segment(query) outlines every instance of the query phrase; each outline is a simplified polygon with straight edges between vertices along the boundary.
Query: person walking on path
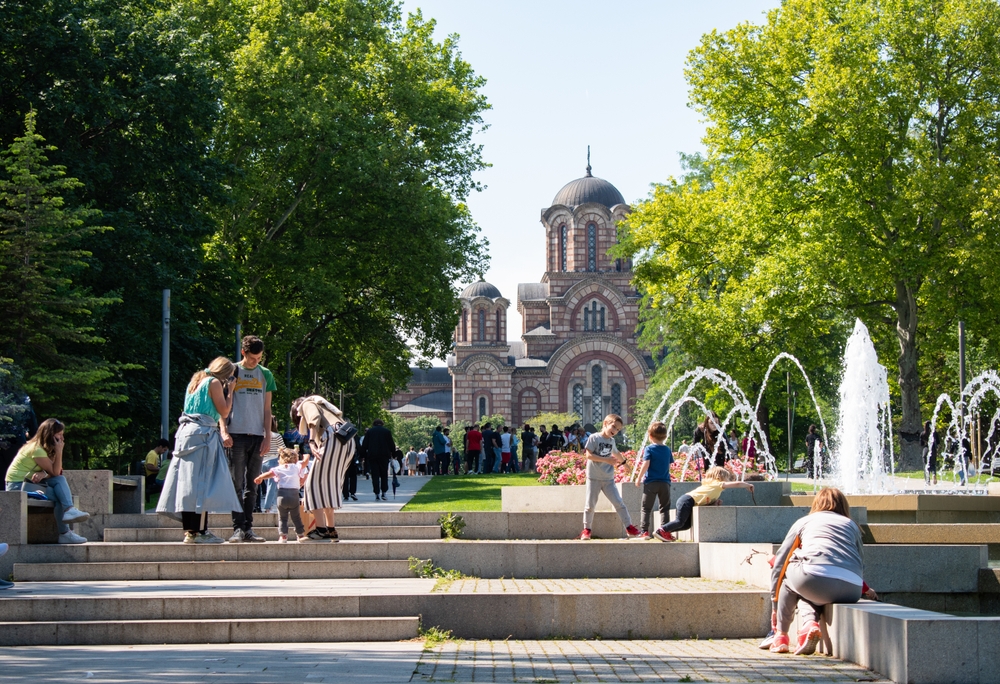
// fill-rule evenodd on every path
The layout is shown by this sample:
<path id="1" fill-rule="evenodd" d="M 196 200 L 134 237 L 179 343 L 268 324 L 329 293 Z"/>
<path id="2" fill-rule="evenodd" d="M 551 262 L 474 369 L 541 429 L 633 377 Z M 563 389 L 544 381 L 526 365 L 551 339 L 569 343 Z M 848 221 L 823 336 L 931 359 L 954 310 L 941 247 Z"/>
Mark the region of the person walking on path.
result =
<path id="1" fill-rule="evenodd" d="M 72 531 L 69 525 L 89 520 L 90 514 L 79 510 L 74 506 L 72 494 L 63 472 L 63 456 L 65 441 L 64 424 L 52 417 L 43 421 L 33 436 L 18 451 L 6 472 L 5 479 L 5 491 L 41 491 L 54 505 L 54 513 L 58 534 L 58 544 L 86 544 L 86 538 Z"/>
<path id="2" fill-rule="evenodd" d="M 679 497 L 675 509 L 675 519 L 663 525 L 653 535 L 661 541 L 674 541 L 673 532 L 687 530 L 692 526 L 692 511 L 694 506 L 713 505 L 719 505 L 721 495 L 725 489 L 736 488 L 748 489 L 752 495 L 754 488 L 752 484 L 745 482 L 736 482 L 733 473 L 721 466 L 713 466 L 705 473 L 700 486 L 689 493 Z"/>
<path id="3" fill-rule="evenodd" d="M 863 547 L 861 529 L 849 518 L 849 505 L 845 495 L 835 488 L 823 488 L 816 496 L 809 514 L 793 523 L 774 559 L 771 576 L 772 624 L 776 632 L 769 648 L 773 652 L 786 654 L 789 650 L 789 631 L 797 608 L 801 626 L 798 636 L 795 655 L 808 655 L 814 652 L 821 636 L 818 620 L 824 606 L 833 603 L 855 603 L 862 597 L 877 601 L 877 594 L 863 582 Z"/>
<path id="4" fill-rule="evenodd" d="M 662 421 L 655 421 L 649 428 L 647 434 L 650 441 L 643 450 L 641 458 L 642 462 L 636 478 L 636 485 L 643 488 L 641 508 L 641 539 L 651 539 L 651 521 L 653 504 L 658 500 L 661 526 L 668 521 L 671 496 L 671 481 L 670 468 L 673 462 L 673 457 L 670 447 L 666 445 L 667 427 Z"/>
<path id="5" fill-rule="evenodd" d="M 447 439 L 444 435 L 442 425 L 437 425 L 432 434 L 432 443 L 434 455 L 431 470 L 431 475 L 447 474 L 447 465 L 449 460 L 449 456 L 447 452 Z"/>
<path id="6" fill-rule="evenodd" d="M 342 506 L 342 492 L 344 475 L 356 452 L 355 434 L 338 434 L 338 430 L 347 423 L 340 410 L 320 395 L 297 398 L 292 404 L 290 414 L 292 422 L 299 424 L 299 432 L 309 435 L 311 461 L 308 456 L 304 462 L 309 469 L 304 486 L 304 509 L 315 514 L 316 528 L 308 534 L 312 540 L 340 541 L 335 526 L 335 510 Z"/>
<path id="7" fill-rule="evenodd" d="M 585 444 L 586 468 L 586 502 L 583 516 L 584 526 L 580 539 L 591 540 L 591 528 L 599 494 L 603 493 L 616 510 L 629 538 L 641 536 L 639 530 L 632 524 L 630 515 L 614 482 L 615 470 L 617 466 L 624 462 L 624 457 L 619 453 L 613 437 L 621 431 L 624 423 L 620 415 L 610 414 L 604 418 L 602 430 L 591 435 Z"/>
<path id="8" fill-rule="evenodd" d="M 920 434 L 920 441 L 923 453 L 925 485 L 931 485 L 933 480 L 933 485 L 937 486 L 938 457 L 940 446 L 940 435 L 932 429 L 931 421 L 929 420 L 924 423 L 923 431 Z"/>
<path id="9" fill-rule="evenodd" d="M 270 450 L 271 442 L 270 436 L 272 421 L 272 394 L 277 388 L 272 373 L 261 364 L 265 346 L 257 336 L 249 335 L 243 338 L 241 347 L 243 358 L 236 366 L 236 383 L 233 391 L 232 410 L 228 419 L 219 424 L 224 445 L 229 447 L 231 473 L 234 487 L 243 504 L 239 510 L 233 512 L 233 534 L 228 541 L 233 543 L 246 542 L 264 542 L 263 538 L 253 533 L 253 514 L 257 501 L 257 486 L 254 479 L 261 473 L 263 456 Z"/>
<path id="10" fill-rule="evenodd" d="M 372 478 L 373 489 L 376 499 L 387 500 L 386 494 L 389 488 L 389 460 L 395 452 L 396 448 L 391 431 L 385 427 L 383 420 L 376 419 L 366 433 L 362 446 L 364 455 L 368 462 Z"/>
<path id="11" fill-rule="evenodd" d="M 208 531 L 208 513 L 232 513 L 243 508 L 235 490 L 219 427 L 230 413 L 233 401 L 232 389 L 236 383 L 234 363 L 224 357 L 217 357 L 208 367 L 193 374 L 185 395 L 184 411 L 179 420 L 179 427 L 175 435 L 174 455 L 170 462 L 156 509 L 158 513 L 181 521 L 185 532 L 184 543 L 221 543 L 225 541 Z"/>

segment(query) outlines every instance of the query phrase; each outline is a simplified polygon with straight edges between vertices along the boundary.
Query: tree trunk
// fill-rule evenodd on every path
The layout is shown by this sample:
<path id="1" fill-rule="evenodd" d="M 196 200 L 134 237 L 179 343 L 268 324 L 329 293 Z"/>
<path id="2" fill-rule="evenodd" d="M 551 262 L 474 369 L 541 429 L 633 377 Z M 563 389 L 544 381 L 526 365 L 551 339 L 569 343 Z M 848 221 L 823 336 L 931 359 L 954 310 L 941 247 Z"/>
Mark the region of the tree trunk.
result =
<path id="1" fill-rule="evenodd" d="M 922 426 L 922 416 L 919 398 L 918 353 L 916 345 L 917 313 L 915 288 L 905 281 L 897 280 L 895 284 L 896 300 L 894 307 L 897 316 L 896 325 L 896 334 L 899 346 L 898 364 L 901 399 L 901 420 L 897 431 L 900 441 L 899 469 L 912 471 L 922 469 L 922 456 L 919 436 Z"/>

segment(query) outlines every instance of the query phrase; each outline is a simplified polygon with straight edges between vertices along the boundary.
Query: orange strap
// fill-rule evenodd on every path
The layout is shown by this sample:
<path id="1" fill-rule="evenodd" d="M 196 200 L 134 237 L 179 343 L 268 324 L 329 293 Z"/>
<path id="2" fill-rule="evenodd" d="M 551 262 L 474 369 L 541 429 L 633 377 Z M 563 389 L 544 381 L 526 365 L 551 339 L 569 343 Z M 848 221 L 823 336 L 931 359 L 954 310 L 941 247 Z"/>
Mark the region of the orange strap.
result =
<path id="1" fill-rule="evenodd" d="M 797 535 L 787 555 L 780 572 L 778 578 L 773 596 L 773 601 L 777 603 L 780 590 L 782 584 L 790 561 L 793 554 L 801 545 L 801 538 Z"/>

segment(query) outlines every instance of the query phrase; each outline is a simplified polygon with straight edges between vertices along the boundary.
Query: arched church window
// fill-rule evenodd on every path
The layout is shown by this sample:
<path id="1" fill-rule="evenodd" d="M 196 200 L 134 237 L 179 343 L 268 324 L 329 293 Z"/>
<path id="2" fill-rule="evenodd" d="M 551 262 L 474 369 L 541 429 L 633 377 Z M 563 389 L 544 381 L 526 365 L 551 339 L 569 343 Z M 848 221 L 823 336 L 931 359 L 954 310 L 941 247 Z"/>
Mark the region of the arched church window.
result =
<path id="1" fill-rule="evenodd" d="M 481 308 L 478 313 L 478 341 L 482 342 L 486 341 L 485 326 L 485 311 Z"/>
<path id="2" fill-rule="evenodd" d="M 584 331 L 605 331 L 605 320 L 606 308 L 594 299 L 589 306 L 584 306 Z"/>
<path id="3" fill-rule="evenodd" d="M 594 424 L 603 419 L 603 372 L 601 366 L 595 364 L 592 368 L 592 412 L 591 417 Z"/>
<path id="4" fill-rule="evenodd" d="M 484 418 L 487 414 L 487 401 L 485 397 L 480 397 L 478 400 L 478 420 Z"/>
<path id="5" fill-rule="evenodd" d="M 615 263 L 617 272 L 621 272 L 622 270 L 622 259 L 618 258 Z"/>
<path id="6" fill-rule="evenodd" d="M 611 412 L 622 416 L 622 394 L 621 385 L 616 383 L 611 388 Z"/>
<path id="7" fill-rule="evenodd" d="M 501 328 L 501 313 L 498 308 L 495 315 L 496 321 L 496 341 L 501 342 L 503 338 L 501 337 L 502 333 Z"/>
<path id="8" fill-rule="evenodd" d="M 572 392 L 572 400 L 573 412 L 579 416 L 583 417 L 584 388 L 582 384 L 574 384 Z"/>
<path id="9" fill-rule="evenodd" d="M 588 262 L 587 270 L 592 272 L 597 270 L 597 245 L 596 226 L 593 222 L 587 225 L 587 248 Z"/>
<path id="10" fill-rule="evenodd" d="M 565 272 L 567 268 L 567 244 L 568 230 L 566 225 L 562 225 L 560 228 L 560 265 L 559 270 Z"/>
<path id="11" fill-rule="evenodd" d="M 468 320 L 469 312 L 464 310 L 462 312 L 462 342 L 468 342 Z"/>

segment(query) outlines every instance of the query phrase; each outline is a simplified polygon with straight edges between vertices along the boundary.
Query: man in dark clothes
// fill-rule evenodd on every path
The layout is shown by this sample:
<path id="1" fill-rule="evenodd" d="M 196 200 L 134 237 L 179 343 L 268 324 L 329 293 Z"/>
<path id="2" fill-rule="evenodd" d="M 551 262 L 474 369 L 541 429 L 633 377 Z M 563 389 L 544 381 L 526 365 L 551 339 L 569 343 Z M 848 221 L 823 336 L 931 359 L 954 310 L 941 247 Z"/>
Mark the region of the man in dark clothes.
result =
<path id="1" fill-rule="evenodd" d="M 389 487 L 388 472 L 388 464 L 396 449 L 391 432 L 384 425 L 382 420 L 376 419 L 366 433 L 362 443 L 362 450 L 371 473 L 374 493 L 377 499 L 387 500 L 386 493 Z"/>
<path id="2" fill-rule="evenodd" d="M 494 432 L 490 423 L 484 425 L 482 432 L 483 458 L 484 462 L 483 473 L 492 473 L 495 461 L 494 442 Z"/>

